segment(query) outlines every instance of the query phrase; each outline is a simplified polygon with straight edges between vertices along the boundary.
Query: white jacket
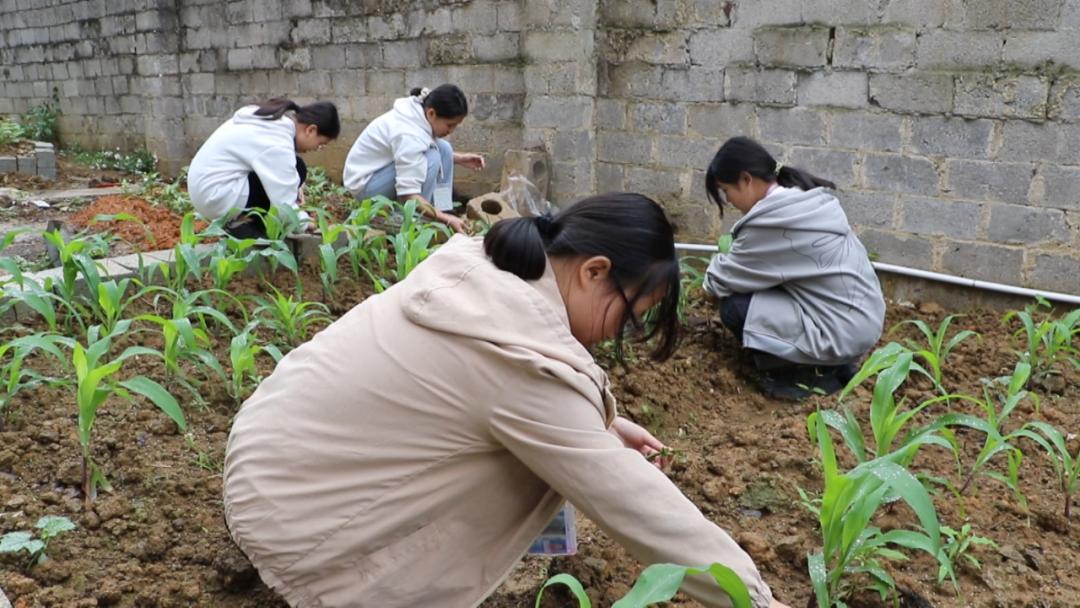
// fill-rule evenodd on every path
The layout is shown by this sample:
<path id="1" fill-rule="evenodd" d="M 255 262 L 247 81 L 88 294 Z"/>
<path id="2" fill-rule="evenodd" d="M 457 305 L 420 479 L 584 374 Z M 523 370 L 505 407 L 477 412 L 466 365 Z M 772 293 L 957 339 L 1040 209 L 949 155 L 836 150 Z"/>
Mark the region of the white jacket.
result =
<path id="1" fill-rule="evenodd" d="M 395 100 L 391 110 L 378 117 L 367 126 L 350 149 L 344 166 L 343 181 L 346 188 L 355 196 L 360 196 L 373 173 L 387 165 L 394 164 L 396 175 L 396 194 L 402 196 L 421 193 L 428 169 L 425 152 L 437 144 L 418 97 L 406 97 Z"/>
<path id="2" fill-rule="evenodd" d="M 212 220 L 232 214 L 245 208 L 249 192 L 248 175 L 255 172 L 274 206 L 286 205 L 296 210 L 301 220 L 308 220 L 307 214 L 299 210 L 298 199 L 300 178 L 296 169 L 295 124 L 290 116 L 272 120 L 253 115 L 258 106 L 247 106 L 238 110 L 206 140 L 191 162 L 188 175 L 188 190 L 195 210 L 203 217 Z"/>

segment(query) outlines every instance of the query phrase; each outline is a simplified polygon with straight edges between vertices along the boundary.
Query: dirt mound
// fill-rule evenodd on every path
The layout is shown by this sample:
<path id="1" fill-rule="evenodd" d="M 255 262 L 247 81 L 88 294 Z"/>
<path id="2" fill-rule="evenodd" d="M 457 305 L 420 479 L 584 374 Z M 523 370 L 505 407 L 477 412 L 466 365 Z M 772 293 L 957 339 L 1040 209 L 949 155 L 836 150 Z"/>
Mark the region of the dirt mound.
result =
<path id="1" fill-rule="evenodd" d="M 132 196 L 106 196 L 98 199 L 72 216 L 71 221 L 72 225 L 78 228 L 89 228 L 95 231 L 108 232 L 129 243 L 138 251 L 149 251 L 174 248 L 180 237 L 181 216 L 165 208 L 153 205 L 144 199 Z M 138 222 L 127 220 L 94 221 L 101 215 L 116 215 L 122 213 L 137 217 Z"/>

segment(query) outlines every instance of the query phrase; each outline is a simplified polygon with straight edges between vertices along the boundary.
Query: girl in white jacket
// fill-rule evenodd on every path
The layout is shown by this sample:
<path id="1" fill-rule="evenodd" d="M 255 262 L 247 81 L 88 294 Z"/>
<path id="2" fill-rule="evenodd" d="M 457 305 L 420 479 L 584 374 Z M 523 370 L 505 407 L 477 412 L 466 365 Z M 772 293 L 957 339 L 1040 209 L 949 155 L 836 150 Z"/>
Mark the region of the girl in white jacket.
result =
<path id="1" fill-rule="evenodd" d="M 306 165 L 298 154 L 320 149 L 340 134 L 340 123 L 336 107 L 331 102 L 318 102 L 300 107 L 290 100 L 280 98 L 241 108 L 206 140 L 191 162 L 188 175 L 188 188 L 194 209 L 209 221 L 228 216 L 240 215 L 226 230 L 237 238 L 265 238 L 265 229 L 261 216 L 246 211 L 257 208 L 268 212 L 271 206 L 287 206 L 296 210 L 302 222 L 309 223 L 309 216 L 300 208 L 303 203 L 302 186 L 306 178 Z"/>
<path id="2" fill-rule="evenodd" d="M 455 153 L 446 139 L 466 117 L 469 108 L 464 93 L 456 85 L 444 84 L 432 90 L 414 88 L 407 97 L 397 99 L 391 110 L 373 120 L 364 130 L 349 151 L 344 168 L 344 185 L 359 200 L 379 195 L 398 200 L 418 199 L 436 208 L 436 218 L 459 232 L 464 231 L 463 219 L 446 212 L 453 209 L 452 192 L 454 163 L 479 171 L 486 166 L 482 155 Z"/>

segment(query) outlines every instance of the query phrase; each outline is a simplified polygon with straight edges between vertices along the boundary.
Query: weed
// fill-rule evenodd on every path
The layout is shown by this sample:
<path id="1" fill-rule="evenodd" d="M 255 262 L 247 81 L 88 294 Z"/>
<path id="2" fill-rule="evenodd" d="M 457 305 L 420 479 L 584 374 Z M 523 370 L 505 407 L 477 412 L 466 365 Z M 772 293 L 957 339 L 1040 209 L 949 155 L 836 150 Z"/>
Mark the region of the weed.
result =
<path id="1" fill-rule="evenodd" d="M 17 531 L 8 533 L 0 537 L 0 553 L 17 553 L 25 551 L 29 556 L 26 566 L 27 569 L 42 563 L 48 559 L 46 553 L 49 543 L 55 538 L 76 528 L 75 524 L 67 517 L 59 516 L 42 516 L 35 525 L 36 532 Z"/>
<path id="2" fill-rule="evenodd" d="M 0 145 L 6 145 L 14 143 L 23 138 L 23 127 L 16 122 L 5 119 L 0 119 Z"/>
<path id="3" fill-rule="evenodd" d="M 32 140 L 46 142 L 56 142 L 56 134 L 57 121 L 59 114 L 59 108 L 47 102 L 32 107 L 23 114 L 20 120 L 24 137 Z"/>
<path id="4" fill-rule="evenodd" d="M 955 588 L 958 588 L 955 572 L 955 566 L 962 559 L 977 570 L 981 570 L 981 562 L 971 553 L 975 546 L 989 546 L 997 549 L 998 544 L 988 538 L 976 535 L 972 531 L 972 526 L 968 523 L 964 523 L 959 531 L 943 525 L 941 531 L 946 540 L 942 548 L 947 558 L 940 563 L 938 575 L 938 583 L 943 582 L 946 577 L 950 578 Z"/>

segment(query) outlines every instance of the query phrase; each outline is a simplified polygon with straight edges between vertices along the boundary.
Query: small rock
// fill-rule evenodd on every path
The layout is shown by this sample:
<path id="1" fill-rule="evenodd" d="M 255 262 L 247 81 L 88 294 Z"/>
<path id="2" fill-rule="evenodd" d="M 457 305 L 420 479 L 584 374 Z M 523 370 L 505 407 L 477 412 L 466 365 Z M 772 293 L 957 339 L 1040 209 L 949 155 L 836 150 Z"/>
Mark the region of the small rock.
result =
<path id="1" fill-rule="evenodd" d="M 806 558 L 806 551 L 804 547 L 802 539 L 797 535 L 790 535 L 779 539 L 774 546 L 774 550 L 779 558 L 792 565 L 801 568 Z"/>
<path id="2" fill-rule="evenodd" d="M 719 504 L 725 496 L 725 485 L 719 480 L 715 479 L 711 479 L 702 484 L 702 493 L 706 499 L 715 504 Z"/>
<path id="3" fill-rule="evenodd" d="M 1064 376 L 1057 374 L 1051 374 L 1044 377 L 1040 383 L 1043 389 L 1049 393 L 1059 394 L 1064 392 L 1067 385 Z"/>
<path id="4" fill-rule="evenodd" d="M 1026 564 L 1026 561 L 1020 551 L 1014 546 L 1010 544 L 1002 545 L 998 548 L 998 553 L 1006 560 L 1015 562 L 1021 564 Z"/>
<path id="5" fill-rule="evenodd" d="M 43 503 L 47 505 L 53 506 L 57 505 L 61 503 L 61 496 L 56 493 L 51 491 L 49 491 L 40 493 L 40 498 Z"/>
<path id="6" fill-rule="evenodd" d="M 107 522 L 111 520 L 125 516 L 131 511 L 130 503 L 123 497 L 118 495 L 112 496 L 99 500 L 96 506 L 95 510 L 103 522 Z"/>
<path id="7" fill-rule="evenodd" d="M 111 606 L 119 603 L 123 597 L 123 590 L 114 580 L 106 580 L 100 586 L 95 596 L 100 606 Z"/>
<path id="8" fill-rule="evenodd" d="M 592 557 L 587 557 L 582 561 L 586 566 L 592 569 L 595 573 L 600 574 L 604 573 L 608 567 L 608 562 L 600 558 Z"/>
<path id="9" fill-rule="evenodd" d="M 80 519 L 82 526 L 87 529 L 94 530 L 98 528 L 101 524 L 101 518 L 93 511 L 89 511 L 84 513 Z"/>
<path id="10" fill-rule="evenodd" d="M 9 572 L 0 576 L 0 586 L 8 593 L 17 598 L 24 596 L 29 596 L 37 590 L 38 586 L 37 582 L 33 579 L 14 572 Z"/>
<path id="11" fill-rule="evenodd" d="M 54 429 L 50 427 L 38 427 L 31 435 L 34 440 L 43 445 L 49 445 L 57 443 L 59 440 L 59 433 Z"/>
<path id="12" fill-rule="evenodd" d="M 762 537 L 752 532 L 744 532 L 738 536 L 738 544 L 757 561 L 764 561 L 770 552 L 770 544 Z"/>
<path id="13" fill-rule="evenodd" d="M 14 451 L 10 450 L 4 450 L 0 452 L 0 468 L 8 468 L 16 462 L 17 456 Z"/>
<path id="14" fill-rule="evenodd" d="M 13 497 L 5 503 L 5 507 L 13 509 L 17 509 L 22 507 L 27 504 L 27 500 L 24 496 L 18 495 Z"/>
<path id="15" fill-rule="evenodd" d="M 74 459 L 63 462 L 57 472 L 56 481 L 62 484 L 72 486 L 79 486 L 82 482 L 82 463 L 79 459 Z"/>
<path id="16" fill-rule="evenodd" d="M 34 567 L 31 572 L 35 579 L 47 585 L 54 585 L 65 581 L 69 579 L 71 575 L 70 568 L 65 564 L 53 559 L 47 559 L 46 561 Z"/>
<path id="17" fill-rule="evenodd" d="M 258 579 L 257 570 L 252 566 L 247 558 L 235 546 L 230 546 L 218 554 L 214 560 L 213 565 L 224 589 L 233 593 L 239 593 L 249 590 Z"/>
<path id="18" fill-rule="evenodd" d="M 934 302 L 925 302 L 920 305 L 918 309 L 920 313 L 927 315 L 931 315 L 935 316 L 944 314 L 945 312 L 944 308 L 940 305 Z"/>
<path id="19" fill-rule="evenodd" d="M 198 582 L 194 581 L 189 581 L 189 582 L 182 584 L 179 590 L 182 598 L 191 601 L 195 601 L 199 599 L 202 594 L 202 589 Z"/>

